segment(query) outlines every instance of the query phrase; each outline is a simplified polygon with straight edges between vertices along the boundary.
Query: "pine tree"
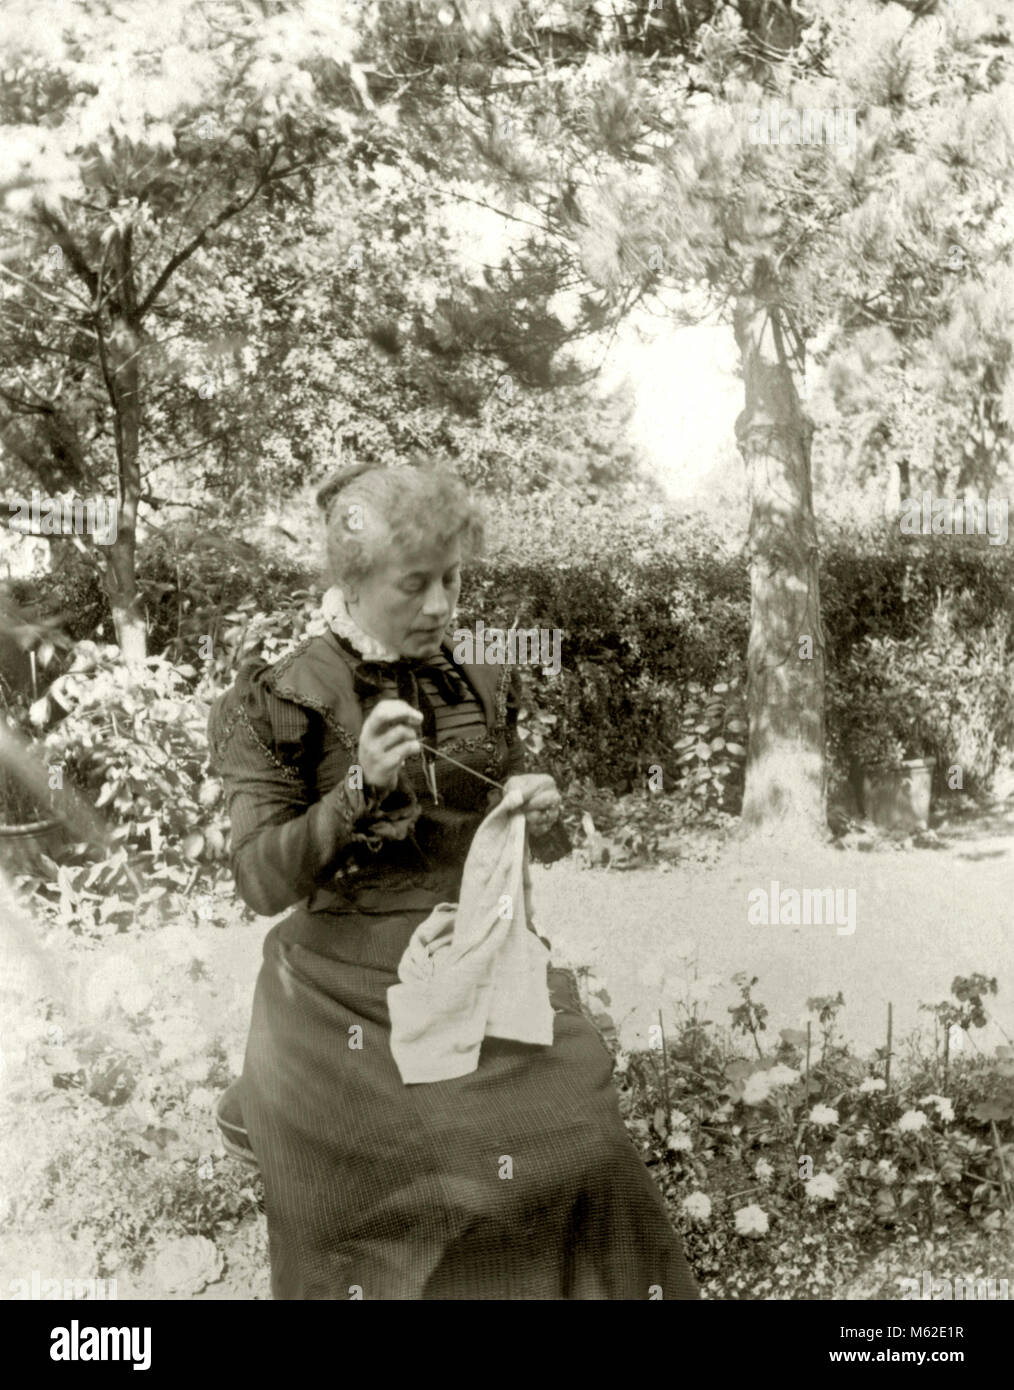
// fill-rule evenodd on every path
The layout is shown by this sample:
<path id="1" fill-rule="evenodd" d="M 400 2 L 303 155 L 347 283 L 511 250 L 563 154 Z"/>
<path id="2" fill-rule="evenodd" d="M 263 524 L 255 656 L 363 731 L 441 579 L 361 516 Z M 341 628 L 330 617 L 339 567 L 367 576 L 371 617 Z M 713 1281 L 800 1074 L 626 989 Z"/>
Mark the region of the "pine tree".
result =
<path id="1" fill-rule="evenodd" d="M 580 299 L 583 314 L 571 334 L 606 332 L 636 305 L 651 304 L 680 323 L 722 313 L 734 328 L 744 380 L 744 407 L 735 423 L 752 505 L 748 545 L 752 598 L 748 660 L 750 735 L 743 822 L 746 832 L 811 836 L 825 833 L 824 655 L 811 475 L 812 423 L 805 408 L 807 344 L 838 329 L 858 308 L 897 294 L 907 246 L 924 269 L 945 264 L 951 247 L 968 239 L 959 197 L 964 146 L 990 132 L 990 177 L 1003 182 L 1010 136 L 1009 26 L 983 7 L 956 4 L 911 8 L 862 0 L 850 7 L 814 0 L 803 10 L 775 0 L 743 0 L 737 5 L 678 5 L 668 0 L 661 6 L 556 4 L 548 34 L 538 6 L 466 6 L 401 9 L 407 33 L 442 25 L 445 45 L 430 92 L 438 118 L 428 120 L 416 94 L 418 126 L 446 170 L 462 171 L 473 155 L 505 214 L 534 223 L 528 245 Z M 412 65 L 413 38 L 407 39 L 399 72 Z M 935 314 L 920 305 L 920 321 L 933 328 Z M 993 396 L 1006 398 L 998 376 Z"/>

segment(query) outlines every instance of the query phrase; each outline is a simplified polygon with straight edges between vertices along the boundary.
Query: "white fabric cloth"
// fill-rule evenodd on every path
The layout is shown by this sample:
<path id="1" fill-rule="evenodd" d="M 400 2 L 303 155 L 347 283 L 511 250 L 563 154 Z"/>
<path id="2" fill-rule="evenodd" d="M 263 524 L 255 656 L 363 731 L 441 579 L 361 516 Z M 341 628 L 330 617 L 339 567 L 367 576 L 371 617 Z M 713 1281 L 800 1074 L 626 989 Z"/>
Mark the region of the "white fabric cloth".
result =
<path id="1" fill-rule="evenodd" d="M 529 926 L 531 918 L 530 882 L 525 845 L 525 816 L 512 802 L 503 801 L 489 813 L 478 828 L 465 863 L 459 904 L 442 903 L 417 927 L 399 964 L 399 984 L 388 988 L 392 1053 L 405 1084 L 454 1079 L 476 1070 L 484 1036 L 543 1046 L 553 1045 L 553 1014 L 548 985 L 549 949 Z"/>

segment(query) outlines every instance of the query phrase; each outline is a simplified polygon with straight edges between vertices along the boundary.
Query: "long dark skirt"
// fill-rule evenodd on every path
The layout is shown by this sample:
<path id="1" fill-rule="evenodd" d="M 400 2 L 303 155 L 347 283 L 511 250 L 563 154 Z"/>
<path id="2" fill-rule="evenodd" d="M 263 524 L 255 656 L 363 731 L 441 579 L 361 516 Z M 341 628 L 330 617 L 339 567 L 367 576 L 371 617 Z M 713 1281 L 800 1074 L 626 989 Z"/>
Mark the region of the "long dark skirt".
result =
<path id="1" fill-rule="evenodd" d="M 405 1086 L 390 1051 L 386 989 L 397 980 L 397 963 L 424 911 L 351 916 L 299 910 L 267 934 L 241 1085 L 244 1118 L 263 1178 L 275 1299 L 694 1299 L 699 1295 L 659 1192 L 622 1125 L 611 1077 L 611 1059 L 595 1027 L 582 1015 L 572 975 L 551 970 L 555 1025 L 552 1048 L 486 1039 L 477 1071 L 452 1081 Z"/>

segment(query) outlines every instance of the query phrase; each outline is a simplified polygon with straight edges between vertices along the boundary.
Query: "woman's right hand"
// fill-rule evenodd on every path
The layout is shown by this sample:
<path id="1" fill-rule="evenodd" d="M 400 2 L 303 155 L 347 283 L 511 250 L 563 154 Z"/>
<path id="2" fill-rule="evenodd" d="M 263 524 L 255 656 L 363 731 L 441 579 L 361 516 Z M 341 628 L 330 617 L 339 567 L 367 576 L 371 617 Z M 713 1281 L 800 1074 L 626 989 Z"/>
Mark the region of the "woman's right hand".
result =
<path id="1" fill-rule="evenodd" d="M 383 790 L 393 789 L 397 784 L 399 772 L 405 760 L 421 751 L 421 744 L 418 737 L 423 715 L 406 702 L 398 699 L 385 699 L 378 702 L 363 724 L 358 745 L 358 762 L 362 769 L 364 782 L 371 787 Z"/>

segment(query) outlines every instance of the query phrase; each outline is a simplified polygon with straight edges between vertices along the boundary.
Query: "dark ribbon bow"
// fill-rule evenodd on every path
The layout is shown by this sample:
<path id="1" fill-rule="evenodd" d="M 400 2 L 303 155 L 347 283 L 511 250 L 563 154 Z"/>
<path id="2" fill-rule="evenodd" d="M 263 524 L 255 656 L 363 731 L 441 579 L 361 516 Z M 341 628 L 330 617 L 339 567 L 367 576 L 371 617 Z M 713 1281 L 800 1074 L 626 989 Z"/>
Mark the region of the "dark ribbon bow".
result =
<path id="1" fill-rule="evenodd" d="M 360 661 L 354 672 L 354 693 L 359 700 L 373 699 L 383 694 L 386 687 L 392 684 L 396 687 L 399 698 L 420 709 L 423 715 L 423 735 L 435 742 L 436 734 L 435 711 L 419 681 L 419 677 L 425 677 L 435 686 L 442 699 L 448 704 L 455 705 L 468 698 L 469 691 L 462 676 L 458 672 L 433 665 L 423 659 L 405 659 L 394 662 Z"/>

